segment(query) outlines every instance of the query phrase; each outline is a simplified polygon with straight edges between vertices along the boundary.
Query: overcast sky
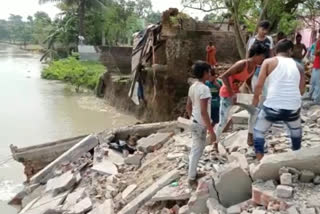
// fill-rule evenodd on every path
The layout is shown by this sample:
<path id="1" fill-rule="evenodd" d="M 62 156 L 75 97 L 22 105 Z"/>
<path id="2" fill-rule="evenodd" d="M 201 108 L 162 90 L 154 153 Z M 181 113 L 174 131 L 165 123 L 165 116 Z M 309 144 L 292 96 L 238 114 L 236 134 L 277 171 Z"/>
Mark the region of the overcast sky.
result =
<path id="1" fill-rule="evenodd" d="M 10 14 L 14 14 L 21 15 L 25 18 L 29 15 L 33 15 L 35 12 L 39 11 L 43 11 L 47 12 L 52 18 L 60 11 L 53 5 L 55 4 L 48 4 L 40 5 L 38 4 L 39 0 L 9 0 L 7 1 L 1 5 L 0 10 L 0 19 L 6 19 L 8 18 Z M 175 7 L 181 9 L 179 10 L 183 9 L 182 5 L 180 4 L 181 0 L 152 0 L 153 4 L 153 9 L 157 11 L 158 10 L 162 12 L 170 7 Z M 201 18 L 202 18 L 204 13 L 192 10 L 185 10 L 184 12 L 188 13 L 189 14 L 194 17 L 197 16 Z"/>

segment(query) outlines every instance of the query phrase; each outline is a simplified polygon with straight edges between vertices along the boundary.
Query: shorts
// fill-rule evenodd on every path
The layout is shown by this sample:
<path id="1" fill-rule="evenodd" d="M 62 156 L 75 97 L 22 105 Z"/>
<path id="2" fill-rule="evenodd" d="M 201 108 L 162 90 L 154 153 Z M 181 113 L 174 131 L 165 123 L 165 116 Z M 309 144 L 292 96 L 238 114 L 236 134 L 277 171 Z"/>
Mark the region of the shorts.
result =
<path id="1" fill-rule="evenodd" d="M 214 124 L 218 124 L 219 122 L 219 116 L 220 108 L 218 107 L 212 107 L 211 110 L 211 119 Z"/>

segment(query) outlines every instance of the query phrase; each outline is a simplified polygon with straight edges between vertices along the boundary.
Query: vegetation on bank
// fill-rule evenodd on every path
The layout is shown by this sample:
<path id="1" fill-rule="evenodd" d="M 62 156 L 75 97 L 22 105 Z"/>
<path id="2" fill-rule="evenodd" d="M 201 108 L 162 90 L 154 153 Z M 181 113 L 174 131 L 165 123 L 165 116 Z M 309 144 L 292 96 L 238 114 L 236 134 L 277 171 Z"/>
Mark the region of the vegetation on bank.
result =
<path id="1" fill-rule="evenodd" d="M 79 91 L 80 87 L 85 87 L 93 90 L 96 88 L 98 81 L 100 77 L 106 70 L 106 69 L 102 64 L 98 62 L 88 61 L 80 61 L 73 57 L 68 58 L 59 60 L 51 62 L 47 68 L 42 71 L 42 78 L 50 80 L 60 80 L 71 84 L 75 86 L 77 91 Z"/>

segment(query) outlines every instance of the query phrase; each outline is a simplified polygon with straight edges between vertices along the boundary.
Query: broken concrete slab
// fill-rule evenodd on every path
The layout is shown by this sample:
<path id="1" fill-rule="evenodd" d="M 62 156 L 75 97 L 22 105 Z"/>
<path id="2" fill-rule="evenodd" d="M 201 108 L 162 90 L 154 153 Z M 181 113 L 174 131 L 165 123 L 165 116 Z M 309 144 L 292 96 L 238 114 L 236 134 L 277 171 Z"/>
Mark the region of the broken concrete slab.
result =
<path id="1" fill-rule="evenodd" d="M 183 129 L 188 131 L 191 130 L 192 121 L 188 119 L 181 117 L 179 117 L 177 121 L 178 121 L 177 125 L 179 128 L 183 128 Z"/>
<path id="2" fill-rule="evenodd" d="M 94 163 L 93 167 L 91 168 L 92 170 L 102 174 L 109 175 L 114 175 L 118 173 L 118 170 L 116 166 L 113 162 L 106 158 L 105 158 L 100 162 L 98 162 Z"/>
<path id="3" fill-rule="evenodd" d="M 291 186 L 292 184 L 292 174 L 288 173 L 283 173 L 280 177 L 280 183 L 283 185 Z"/>
<path id="4" fill-rule="evenodd" d="M 232 163 L 223 171 L 218 174 L 217 178 L 214 178 L 215 184 L 215 189 L 217 190 L 221 204 L 226 207 L 229 207 L 238 204 L 251 198 L 252 188 L 252 181 L 248 174 L 241 168 L 239 164 Z M 234 181 L 236 177 L 236 182 Z"/>
<path id="5" fill-rule="evenodd" d="M 30 183 L 32 184 L 39 183 L 44 183 L 48 181 L 53 176 L 54 172 L 54 168 L 61 164 L 65 162 L 76 160 L 82 156 L 84 154 L 92 149 L 97 146 L 99 142 L 97 137 L 93 135 L 90 135 L 82 140 L 67 151 L 60 156 L 54 161 L 52 162 L 36 174 L 30 179 Z"/>
<path id="6" fill-rule="evenodd" d="M 134 165 L 139 166 L 141 163 L 142 157 L 143 159 L 144 154 L 139 152 L 137 152 L 133 154 L 128 156 L 124 161 L 126 164 L 130 165 Z"/>
<path id="7" fill-rule="evenodd" d="M 173 133 L 155 133 L 157 134 L 153 134 L 145 138 L 141 138 L 137 143 L 138 144 L 137 149 L 145 153 L 153 152 L 162 147 L 162 145 L 168 141 L 171 138 L 172 134 Z"/>
<path id="8" fill-rule="evenodd" d="M 227 209 L 218 202 L 219 201 L 213 198 L 210 198 L 208 199 L 206 204 L 209 211 L 209 214 L 226 214 L 227 210 Z"/>
<path id="9" fill-rule="evenodd" d="M 73 208 L 66 213 L 70 214 L 84 214 L 91 210 L 93 205 L 92 204 L 91 199 L 88 197 L 85 198 L 81 200 L 76 204 L 72 207 Z"/>
<path id="10" fill-rule="evenodd" d="M 301 208 L 300 211 L 301 214 L 316 214 L 316 212 L 315 208 Z"/>
<path id="11" fill-rule="evenodd" d="M 173 138 L 175 142 L 175 146 L 180 147 L 184 147 L 188 150 L 192 149 L 191 148 L 192 142 L 192 138 L 190 134 L 182 134 L 180 135 L 174 135 Z"/>
<path id="12" fill-rule="evenodd" d="M 185 153 L 168 153 L 167 158 L 169 160 L 174 160 L 178 158 L 181 158 L 185 156 Z"/>
<path id="13" fill-rule="evenodd" d="M 238 152 L 232 152 L 228 157 L 229 161 L 232 162 L 237 162 L 243 169 L 247 170 L 249 169 L 249 165 L 247 159 L 245 155 Z"/>
<path id="14" fill-rule="evenodd" d="M 226 139 L 222 142 L 226 149 L 228 149 L 229 152 L 233 152 L 237 151 L 241 149 L 245 149 L 248 148 L 247 139 L 248 134 L 248 130 L 243 130 L 236 132 L 226 137 Z"/>
<path id="15" fill-rule="evenodd" d="M 37 186 L 39 187 L 35 189 L 23 198 L 21 202 L 21 206 L 24 207 L 32 201 L 42 195 L 42 194 L 45 190 L 46 186 L 44 185 L 39 185 L 41 186 Z"/>
<path id="16" fill-rule="evenodd" d="M 122 199 L 126 200 L 129 195 L 137 188 L 137 185 L 136 184 L 132 184 L 128 186 L 122 193 Z"/>
<path id="17" fill-rule="evenodd" d="M 265 156 L 257 167 L 252 168 L 251 173 L 252 178 L 255 180 L 261 179 L 262 180 L 270 180 L 279 178 L 279 169 L 286 166 L 295 168 L 299 170 L 309 170 L 317 174 L 320 174 L 320 146 L 316 147 L 310 148 L 304 148 L 298 151 L 291 151 L 286 153 L 276 154 Z"/>
<path id="18" fill-rule="evenodd" d="M 138 196 L 125 206 L 118 214 L 135 214 L 139 207 L 141 207 L 144 203 L 152 198 L 157 192 L 158 191 L 179 177 L 179 171 L 177 170 L 172 170 L 158 180 L 145 190 Z"/>
<path id="19" fill-rule="evenodd" d="M 51 212 L 51 213 L 64 201 L 68 194 L 68 192 L 55 196 L 55 197 L 48 193 L 43 196 L 30 206 L 28 210 L 24 211 L 23 214 L 47 214 Z"/>
<path id="20" fill-rule="evenodd" d="M 68 195 L 63 205 L 62 210 L 68 210 L 75 205 L 83 198 L 85 194 L 85 189 L 87 188 L 82 187 L 77 189 L 73 192 Z"/>
<path id="21" fill-rule="evenodd" d="M 89 214 L 112 214 L 116 213 L 114 211 L 114 204 L 112 200 L 113 199 L 106 199 L 104 203 L 98 206 L 92 210 Z"/>
<path id="22" fill-rule="evenodd" d="M 58 194 L 66 191 L 69 190 L 75 185 L 76 181 L 76 176 L 70 171 L 67 172 L 58 177 L 48 180 L 46 187 L 46 192 L 52 192 L 52 193 L 54 196 Z"/>
<path id="23" fill-rule="evenodd" d="M 184 187 L 176 186 L 178 187 L 176 187 L 167 186 L 165 187 L 159 191 L 158 191 L 156 195 L 152 197 L 151 201 L 153 202 L 164 201 L 171 201 L 188 200 L 191 196 L 191 191 L 190 191 Z"/>

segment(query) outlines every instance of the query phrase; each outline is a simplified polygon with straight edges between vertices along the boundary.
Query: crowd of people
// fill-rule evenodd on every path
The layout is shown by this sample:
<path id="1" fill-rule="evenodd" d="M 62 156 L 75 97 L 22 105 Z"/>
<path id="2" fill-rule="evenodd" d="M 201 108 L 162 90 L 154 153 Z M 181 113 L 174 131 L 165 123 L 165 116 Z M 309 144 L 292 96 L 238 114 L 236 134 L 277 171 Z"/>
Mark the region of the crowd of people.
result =
<path id="1" fill-rule="evenodd" d="M 186 109 L 192 121 L 192 136 L 193 142 L 189 159 L 189 183 L 195 182 L 197 177 L 197 166 L 206 144 L 206 137 L 208 132 L 214 148 L 218 151 L 221 135 L 229 120 L 232 106 L 237 104 L 236 94 L 242 91 L 254 94 L 252 104 L 256 110 L 250 116 L 248 131 L 248 145 L 255 147 L 256 157 L 259 161 L 264 157 L 265 149 L 265 134 L 273 123 L 284 123 L 290 135 L 293 150 L 301 149 L 302 131 L 300 112 L 303 94 L 316 104 L 320 104 L 320 29 L 317 41 L 308 49 L 302 42 L 302 35 L 297 33 L 295 37 L 295 43 L 288 39 L 284 33 L 278 32 L 275 45 L 272 38 L 268 36 L 271 23 L 267 21 L 261 21 L 259 25 L 257 34 L 248 40 L 246 59 L 240 60 L 230 67 L 226 72 L 219 76 L 215 71 L 217 64 L 216 54 L 217 50 L 211 41 L 207 48 L 207 61 L 197 61 L 192 68 L 194 76 L 197 80 L 189 89 L 188 98 Z M 306 57 L 313 62 L 313 67 L 310 84 L 310 90 L 305 94 L 305 82 L 304 61 Z"/>

